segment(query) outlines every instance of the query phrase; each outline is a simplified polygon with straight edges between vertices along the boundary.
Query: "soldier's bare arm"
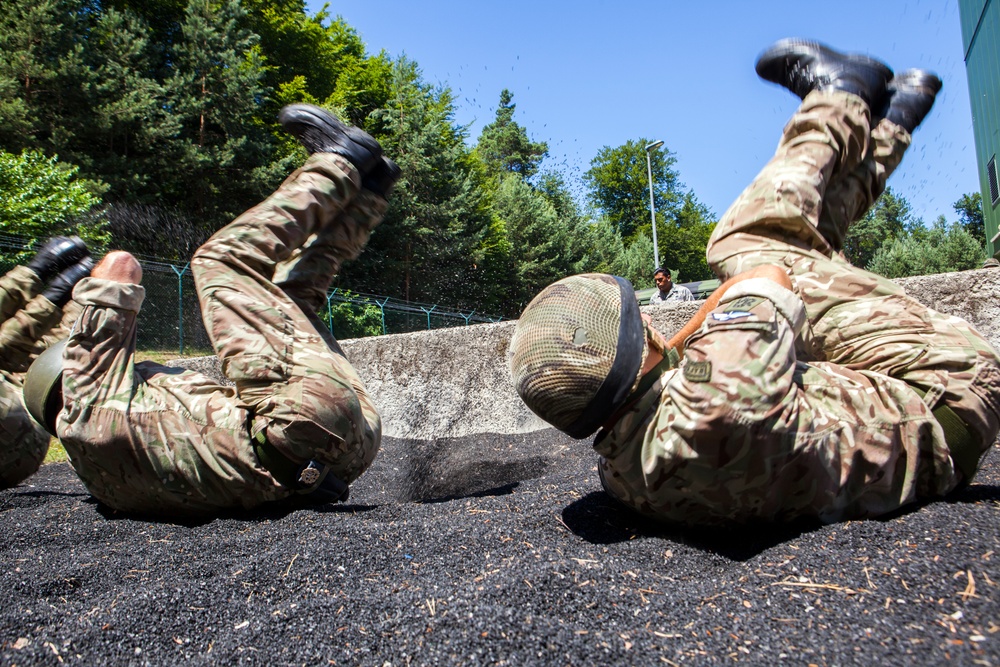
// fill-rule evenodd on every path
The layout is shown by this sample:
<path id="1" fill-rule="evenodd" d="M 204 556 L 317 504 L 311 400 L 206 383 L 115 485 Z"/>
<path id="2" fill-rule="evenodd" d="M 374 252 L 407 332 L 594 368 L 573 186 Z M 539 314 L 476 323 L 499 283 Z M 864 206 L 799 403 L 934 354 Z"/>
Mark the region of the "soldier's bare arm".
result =
<path id="1" fill-rule="evenodd" d="M 776 265 L 761 265 L 750 270 L 736 275 L 729 279 L 713 292 L 690 320 L 672 337 L 667 341 L 668 347 L 674 348 L 679 354 L 683 353 L 685 341 L 700 328 L 708 314 L 716 308 L 726 292 L 736 284 L 751 278 L 765 278 L 774 282 L 787 289 L 791 290 L 791 281 L 784 269 Z"/>

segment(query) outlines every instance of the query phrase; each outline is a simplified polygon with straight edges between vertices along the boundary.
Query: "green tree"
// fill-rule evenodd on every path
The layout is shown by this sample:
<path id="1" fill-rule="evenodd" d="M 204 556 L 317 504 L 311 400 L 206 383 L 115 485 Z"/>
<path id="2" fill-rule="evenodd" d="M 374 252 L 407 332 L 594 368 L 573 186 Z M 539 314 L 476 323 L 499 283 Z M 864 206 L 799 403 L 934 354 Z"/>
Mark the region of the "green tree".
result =
<path id="1" fill-rule="evenodd" d="M 620 236 L 611 224 L 605 220 L 601 220 L 591 223 L 582 223 L 580 232 L 583 237 L 584 249 L 581 255 L 581 272 L 593 272 L 620 275 L 623 266 L 622 261 L 625 251 L 624 244 Z"/>
<path id="2" fill-rule="evenodd" d="M 640 232 L 627 247 L 614 265 L 612 273 L 628 279 L 636 289 L 652 286 L 653 282 L 652 273 L 653 249 L 652 239 L 644 232 Z"/>
<path id="3" fill-rule="evenodd" d="M 392 98 L 388 107 L 373 112 L 371 122 L 385 131 L 379 138 L 384 149 L 401 167 L 403 175 L 392 196 L 384 221 L 372 234 L 367 251 L 358 260 L 344 269 L 340 284 L 360 292 L 396 295 L 408 300 L 436 303 L 442 301 L 460 307 L 481 307 L 480 268 L 484 243 L 490 228 L 490 217 L 486 204 L 481 166 L 466 147 L 464 131 L 453 124 L 453 103 L 450 90 L 431 87 L 423 82 L 415 62 L 402 59 L 393 66 Z"/>
<path id="4" fill-rule="evenodd" d="M 579 271 L 581 258 L 574 234 L 575 228 L 561 217 L 555 207 L 542 193 L 523 181 L 517 174 L 508 174 L 502 178 L 493 203 L 495 214 L 502 220 L 510 245 L 510 267 L 505 282 L 509 287 L 502 308 L 505 315 L 516 315 L 538 291 L 550 283 Z"/>
<path id="5" fill-rule="evenodd" d="M 495 120 L 483 128 L 478 141 L 478 151 L 485 164 L 490 175 L 495 176 L 508 172 L 519 175 L 523 179 L 528 179 L 537 173 L 539 164 L 547 154 L 548 148 L 544 142 L 534 142 L 529 139 L 526 129 L 512 119 L 517 105 L 512 102 L 513 94 L 506 88 L 501 92 Z"/>
<path id="6" fill-rule="evenodd" d="M 359 338 L 383 334 L 381 312 L 378 306 L 364 301 L 349 291 L 338 293 L 338 298 L 329 299 L 327 307 L 322 308 L 319 313 L 320 320 L 328 327 L 337 339 Z"/>
<path id="7" fill-rule="evenodd" d="M 143 20 L 131 12 L 109 8 L 95 17 L 88 37 L 85 59 L 92 74 L 89 83 L 86 114 L 62 116 L 64 125 L 74 136 L 72 157 L 79 162 L 85 172 L 108 183 L 107 198 L 112 201 L 133 199 L 156 200 L 163 168 L 161 153 L 178 131 L 179 126 L 168 112 L 164 97 L 164 86 L 151 76 L 154 50 L 146 37 L 148 28 Z"/>
<path id="8" fill-rule="evenodd" d="M 43 148 L 49 153 L 61 152 L 72 139 L 72 135 L 64 129 L 64 117 L 86 108 L 85 93 L 90 76 L 83 58 L 83 46 L 87 25 L 86 14 L 91 8 L 76 0 L 10 0 L 4 3 L 0 18 L 0 146 L 6 150 L 19 151 L 25 148 Z"/>
<path id="9" fill-rule="evenodd" d="M 705 280 L 714 277 L 706 259 L 706 248 L 715 226 L 714 216 L 709 208 L 700 202 L 691 190 L 684 194 L 674 217 L 658 223 L 657 240 L 661 265 L 675 271 L 679 281 Z M 651 226 L 647 223 L 641 227 L 643 233 L 651 235 Z"/>
<path id="10" fill-rule="evenodd" d="M 169 155 L 174 167 L 165 174 L 158 186 L 171 201 L 184 202 L 188 213 L 212 227 L 219 226 L 258 201 L 280 178 L 280 170 L 269 171 L 269 137 L 265 129 L 254 122 L 254 113 L 265 92 L 262 82 L 264 66 L 255 35 L 239 25 L 245 13 L 237 0 L 189 0 L 181 27 L 179 41 L 173 48 L 173 74 L 166 82 L 168 103 L 180 130 L 171 142 Z"/>
<path id="11" fill-rule="evenodd" d="M 959 217 L 959 221 L 968 232 L 975 238 L 984 243 L 987 241 L 986 237 L 981 192 L 976 192 L 964 195 L 952 205 Z"/>
<path id="12" fill-rule="evenodd" d="M 58 162 L 57 157 L 47 157 L 36 151 L 25 151 L 18 155 L 0 151 L 0 228 L 4 233 L 26 238 L 33 243 L 39 243 L 52 236 L 76 234 L 95 247 L 103 246 L 108 240 L 103 221 L 93 211 L 100 201 L 93 189 L 93 184 L 77 178 L 78 167 Z"/>
<path id="13" fill-rule="evenodd" d="M 870 264 L 875 255 L 884 243 L 890 243 L 905 234 L 908 229 L 917 229 L 923 226 L 919 220 L 913 218 L 909 203 L 890 188 L 887 188 L 863 218 L 853 223 L 847 232 L 844 243 L 844 254 L 851 263 L 859 267 L 865 267 Z"/>
<path id="14" fill-rule="evenodd" d="M 875 254 L 867 269 L 873 272 L 891 278 L 966 270 L 980 267 L 985 257 L 982 243 L 971 234 L 963 225 L 956 223 L 948 225 L 943 215 L 924 233 L 919 235 L 903 235 L 882 246 Z"/>
<path id="15" fill-rule="evenodd" d="M 605 146 L 591 162 L 591 167 L 584 175 L 584 180 L 590 188 L 590 198 L 593 205 L 618 232 L 627 243 L 631 241 L 640 226 L 650 220 L 647 162 L 645 146 L 649 143 L 645 138 L 613 148 Z M 650 152 L 653 179 L 654 201 L 658 219 L 673 217 L 681 200 L 679 176 L 674 168 L 676 161 L 674 154 L 665 148 Z"/>

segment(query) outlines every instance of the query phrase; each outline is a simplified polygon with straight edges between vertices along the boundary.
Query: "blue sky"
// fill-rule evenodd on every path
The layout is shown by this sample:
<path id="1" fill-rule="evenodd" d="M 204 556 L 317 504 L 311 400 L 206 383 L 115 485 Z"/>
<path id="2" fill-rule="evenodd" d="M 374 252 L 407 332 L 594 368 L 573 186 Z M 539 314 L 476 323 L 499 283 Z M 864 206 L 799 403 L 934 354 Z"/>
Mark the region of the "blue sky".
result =
<path id="1" fill-rule="evenodd" d="M 835 2 L 764 0 L 571 2 L 446 0 L 349 0 L 330 3 L 329 12 L 340 15 L 357 30 L 370 51 L 404 55 L 418 63 L 427 82 L 452 88 L 456 99 L 456 122 L 469 125 L 471 142 L 493 118 L 501 89 L 510 88 L 517 106 L 515 117 L 533 140 L 548 142 L 550 155 L 542 166 L 562 172 L 580 194 L 579 177 L 603 146 L 617 146 L 632 138 L 662 139 L 676 157 L 681 180 L 719 217 L 772 154 L 782 127 L 799 102 L 788 91 L 758 79 L 753 68 L 756 56 L 775 40 L 792 35 L 817 39 L 842 50 L 864 52 L 881 58 L 898 71 L 913 67 L 932 69 L 945 83 L 929 118 L 917 131 L 906 160 L 888 183 L 909 200 L 916 215 L 929 222 L 941 214 L 956 219 L 951 204 L 965 193 L 979 191 L 971 117 L 957 0 L 839 0 Z M 310 11 L 321 9 L 322 1 L 307 0 Z"/>

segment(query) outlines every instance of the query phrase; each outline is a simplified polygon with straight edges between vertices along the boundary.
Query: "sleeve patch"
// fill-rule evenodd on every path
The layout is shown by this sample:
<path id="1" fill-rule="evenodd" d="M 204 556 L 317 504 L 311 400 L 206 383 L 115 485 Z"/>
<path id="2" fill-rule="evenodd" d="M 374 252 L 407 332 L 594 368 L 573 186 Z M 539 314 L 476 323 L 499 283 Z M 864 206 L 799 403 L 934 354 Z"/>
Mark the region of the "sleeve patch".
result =
<path id="1" fill-rule="evenodd" d="M 708 382 L 711 378 L 712 365 L 710 361 L 688 361 L 684 364 L 683 371 L 684 377 L 691 382 Z"/>
<path id="2" fill-rule="evenodd" d="M 765 301 L 765 298 L 757 296 L 751 296 L 747 295 L 736 299 L 726 304 L 722 312 L 750 311 L 751 310 Z"/>

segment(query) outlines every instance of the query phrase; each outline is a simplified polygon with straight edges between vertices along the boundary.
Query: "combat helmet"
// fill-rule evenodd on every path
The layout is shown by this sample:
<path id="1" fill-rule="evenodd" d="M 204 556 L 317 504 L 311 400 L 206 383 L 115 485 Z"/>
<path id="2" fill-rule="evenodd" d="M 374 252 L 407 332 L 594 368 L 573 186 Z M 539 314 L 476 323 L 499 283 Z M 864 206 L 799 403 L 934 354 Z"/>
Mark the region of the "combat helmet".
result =
<path id="1" fill-rule="evenodd" d="M 63 354 L 68 340 L 64 339 L 52 345 L 34 360 L 28 370 L 23 384 L 23 399 L 29 414 L 54 437 L 56 418 L 63 405 L 62 388 L 61 383 L 63 368 Z"/>
<path id="2" fill-rule="evenodd" d="M 515 389 L 528 408 L 551 425 L 575 438 L 585 438 L 595 431 L 624 404 L 637 383 L 646 352 L 644 328 L 631 282 L 623 278 L 604 274 L 582 274 L 565 278 L 546 287 L 530 302 L 521 315 L 511 342 L 510 368 Z"/>

